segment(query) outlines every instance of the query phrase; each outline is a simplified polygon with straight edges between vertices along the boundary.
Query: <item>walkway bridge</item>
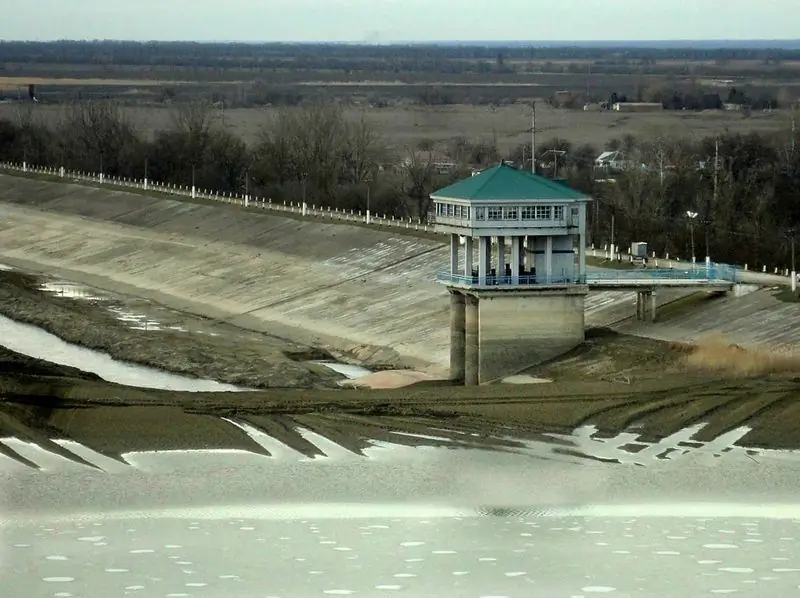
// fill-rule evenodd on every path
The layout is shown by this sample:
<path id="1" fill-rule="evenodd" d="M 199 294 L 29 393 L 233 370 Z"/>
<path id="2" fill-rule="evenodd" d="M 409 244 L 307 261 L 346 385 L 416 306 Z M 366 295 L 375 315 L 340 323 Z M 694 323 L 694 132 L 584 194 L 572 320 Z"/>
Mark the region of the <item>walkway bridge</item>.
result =
<path id="1" fill-rule="evenodd" d="M 681 288 L 725 292 L 731 290 L 741 279 L 739 271 L 730 265 L 712 263 L 671 269 L 641 268 L 626 270 L 592 269 L 585 276 L 569 277 L 524 275 L 518 276 L 463 276 L 446 271 L 437 273 L 437 280 L 445 284 L 453 291 L 478 296 L 499 291 L 510 298 L 514 296 L 525 297 L 564 293 L 571 294 L 595 290 L 637 291 L 636 319 L 654 322 L 656 318 L 658 289 L 670 288 L 675 289 Z"/>
<path id="2" fill-rule="evenodd" d="M 590 290 L 628 290 L 653 291 L 659 288 L 694 288 L 724 291 L 730 289 L 741 279 L 738 270 L 731 265 L 711 263 L 709 266 L 697 264 L 682 268 L 659 269 L 655 268 L 640 268 L 627 270 L 593 269 L 584 276 L 540 276 L 532 275 L 510 276 L 468 276 L 452 274 L 447 270 L 437 273 L 437 280 L 450 286 L 478 290 L 514 290 L 509 287 L 518 287 L 522 290 L 530 291 L 538 289 L 578 285 L 585 286 Z"/>

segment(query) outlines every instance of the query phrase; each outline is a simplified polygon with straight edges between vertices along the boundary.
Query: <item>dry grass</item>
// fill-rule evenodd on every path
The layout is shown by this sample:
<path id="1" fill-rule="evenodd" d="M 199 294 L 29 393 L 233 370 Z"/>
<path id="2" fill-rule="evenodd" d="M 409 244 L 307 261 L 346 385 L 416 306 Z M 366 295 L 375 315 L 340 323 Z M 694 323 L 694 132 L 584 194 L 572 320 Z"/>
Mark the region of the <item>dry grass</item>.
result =
<path id="1" fill-rule="evenodd" d="M 53 77 L 0 77 L 0 91 L 6 91 L 13 90 L 33 84 L 40 86 L 79 86 L 83 87 L 102 86 L 145 87 L 167 85 L 177 85 L 181 82 L 161 80 L 129 79 L 109 78 L 73 78 L 67 77 L 63 78 Z"/>
<path id="2" fill-rule="evenodd" d="M 720 335 L 714 335 L 704 339 L 695 345 L 690 345 L 683 343 L 670 343 L 671 349 L 686 353 L 686 364 L 693 368 L 706 371 L 721 372 L 735 376 L 748 376 L 764 374 L 789 373 L 800 373 L 800 355 L 788 351 L 784 352 L 766 348 L 748 349 L 728 342 Z"/>
<path id="3" fill-rule="evenodd" d="M 666 111 L 657 113 L 630 114 L 614 112 L 585 112 L 581 110 L 561 110 L 542 105 L 537 107 L 537 143 L 543 143 L 555 137 L 577 144 L 592 143 L 599 151 L 611 138 L 620 138 L 627 134 L 642 136 L 668 133 L 677 137 L 697 138 L 725 131 L 741 132 L 789 130 L 791 123 L 788 112 L 758 113 L 749 118 L 733 112 L 711 112 L 691 113 Z M 413 106 L 382 108 L 347 107 L 345 115 L 354 122 L 363 118 L 399 153 L 425 139 L 445 145 L 459 135 L 474 141 L 495 142 L 504 155 L 520 144 L 530 142 L 530 106 L 520 105 L 494 107 L 459 105 L 436 107 Z M 260 127 L 270 125 L 277 109 L 272 107 L 227 109 L 219 114 L 225 127 L 249 143 L 257 142 Z M 133 124 L 144 133 L 152 135 L 154 131 L 171 126 L 173 108 L 132 106 L 124 108 Z M 45 121 L 59 118 L 61 107 L 39 105 L 36 110 L 37 116 Z M 0 104 L 0 118 L 16 119 L 19 108 L 17 104 Z"/>

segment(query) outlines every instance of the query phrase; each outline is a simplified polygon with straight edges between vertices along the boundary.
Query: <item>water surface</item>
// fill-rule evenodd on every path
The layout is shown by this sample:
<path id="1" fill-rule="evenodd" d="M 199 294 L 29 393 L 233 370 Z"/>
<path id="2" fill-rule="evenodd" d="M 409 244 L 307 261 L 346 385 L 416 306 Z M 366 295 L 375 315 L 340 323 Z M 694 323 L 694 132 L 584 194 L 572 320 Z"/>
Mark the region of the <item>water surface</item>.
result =
<path id="1" fill-rule="evenodd" d="M 36 358 L 94 373 L 111 382 L 139 387 L 180 391 L 209 392 L 241 391 L 245 389 L 211 380 L 196 379 L 177 375 L 155 369 L 116 360 L 107 354 L 69 343 L 54 335 L 34 326 L 17 322 L 0 315 L 0 344 L 13 351 Z"/>

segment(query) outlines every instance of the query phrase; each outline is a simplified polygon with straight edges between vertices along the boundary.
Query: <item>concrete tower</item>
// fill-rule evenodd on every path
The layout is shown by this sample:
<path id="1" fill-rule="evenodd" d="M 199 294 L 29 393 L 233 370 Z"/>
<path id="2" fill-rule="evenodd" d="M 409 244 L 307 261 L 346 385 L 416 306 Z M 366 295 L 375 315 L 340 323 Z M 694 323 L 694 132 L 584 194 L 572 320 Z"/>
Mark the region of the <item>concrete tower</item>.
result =
<path id="1" fill-rule="evenodd" d="M 446 285 L 451 295 L 451 377 L 471 385 L 488 382 L 509 375 L 571 349 L 584 340 L 584 298 L 587 292 L 585 258 L 587 203 L 592 199 L 559 182 L 502 164 L 431 194 L 435 209 L 436 230 L 450 236 L 450 268 L 437 274 L 437 279 Z"/>

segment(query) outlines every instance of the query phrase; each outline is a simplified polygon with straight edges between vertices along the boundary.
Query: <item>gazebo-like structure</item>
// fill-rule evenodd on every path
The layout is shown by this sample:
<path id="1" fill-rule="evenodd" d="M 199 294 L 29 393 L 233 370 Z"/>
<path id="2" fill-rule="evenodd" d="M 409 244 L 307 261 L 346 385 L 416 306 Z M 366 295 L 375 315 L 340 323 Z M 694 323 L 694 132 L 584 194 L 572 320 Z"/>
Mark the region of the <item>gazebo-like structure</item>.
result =
<path id="1" fill-rule="evenodd" d="M 528 366 L 568 349 L 583 341 L 585 281 L 586 211 L 591 198 L 558 181 L 501 164 L 433 193 L 436 231 L 450 235 L 450 268 L 437 273 L 437 279 L 446 285 L 451 294 L 451 376 L 468 384 L 477 384 L 515 373 Z"/>

